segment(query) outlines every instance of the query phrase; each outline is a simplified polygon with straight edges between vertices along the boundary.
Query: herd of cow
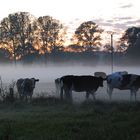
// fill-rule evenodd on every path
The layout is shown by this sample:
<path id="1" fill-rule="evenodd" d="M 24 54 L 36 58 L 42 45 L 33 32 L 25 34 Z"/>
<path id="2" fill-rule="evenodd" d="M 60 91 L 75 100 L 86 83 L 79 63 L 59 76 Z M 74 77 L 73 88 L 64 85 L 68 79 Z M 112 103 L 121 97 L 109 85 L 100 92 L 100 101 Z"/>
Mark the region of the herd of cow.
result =
<path id="1" fill-rule="evenodd" d="M 95 100 L 95 93 L 98 89 L 99 87 L 103 87 L 104 83 L 105 80 L 107 84 L 107 92 L 111 100 L 113 89 L 116 88 L 122 90 L 130 90 L 130 99 L 131 101 L 133 94 L 135 98 L 136 101 L 136 98 L 137 92 L 140 87 L 140 76 L 135 74 L 128 74 L 128 72 L 124 71 L 119 71 L 121 72 L 117 72 L 107 75 L 103 72 L 96 72 L 95 71 L 94 76 L 88 75 L 83 75 L 79 76 L 73 75 L 66 75 L 59 78 L 55 79 L 56 93 L 57 91 L 60 95 L 60 97 L 63 101 L 64 98 L 70 100 L 72 100 L 72 91 L 81 92 L 86 92 L 86 98 L 88 98 L 90 94 L 92 95 Z M 36 82 L 40 81 L 38 80 L 40 79 L 30 78 L 32 79 L 27 78 L 25 79 L 18 79 L 16 84 L 18 93 L 19 93 L 20 98 L 26 98 L 26 100 L 29 96 L 30 100 L 32 97 Z"/>
<path id="2" fill-rule="evenodd" d="M 55 83 L 57 91 L 59 91 L 60 95 L 61 100 L 62 99 L 65 97 L 67 99 L 72 99 L 72 91 L 81 92 L 86 92 L 86 98 L 88 98 L 90 94 L 92 95 L 95 100 L 95 93 L 99 87 L 103 87 L 103 84 L 105 80 L 107 84 L 107 92 L 109 95 L 110 99 L 111 99 L 114 87 L 115 88 L 122 90 L 130 90 L 130 99 L 131 101 L 133 94 L 135 98 L 136 101 L 136 98 L 137 92 L 140 87 L 140 76 L 135 74 L 128 74 L 128 72 L 124 71 L 119 71 L 121 72 L 117 72 L 107 75 L 103 72 L 96 72 L 95 71 L 94 76 L 89 75 L 79 76 L 70 75 L 62 76 L 62 77 L 55 80 Z"/>

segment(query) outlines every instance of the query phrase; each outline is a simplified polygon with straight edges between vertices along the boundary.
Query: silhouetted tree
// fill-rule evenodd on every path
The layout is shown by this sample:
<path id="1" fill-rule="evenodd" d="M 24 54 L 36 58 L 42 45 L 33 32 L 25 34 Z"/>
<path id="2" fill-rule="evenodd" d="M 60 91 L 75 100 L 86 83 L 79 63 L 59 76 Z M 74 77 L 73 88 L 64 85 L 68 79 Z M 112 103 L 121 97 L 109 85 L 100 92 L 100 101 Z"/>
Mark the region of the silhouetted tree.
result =
<path id="1" fill-rule="evenodd" d="M 107 43 L 108 44 L 106 44 L 103 46 L 103 50 L 106 52 L 111 52 L 112 50 L 112 49 L 111 45 Z"/>
<path id="2" fill-rule="evenodd" d="M 63 43 L 62 37 L 62 33 L 60 36 L 60 32 L 63 28 L 62 24 L 57 20 L 52 18 L 53 17 L 47 16 L 42 16 L 44 17 L 40 17 L 39 16 L 38 21 L 40 25 L 40 32 L 42 44 L 42 50 L 45 52 L 43 53 L 47 52 L 51 52 L 54 48 L 54 47 L 58 46 L 62 46 L 62 41 Z"/>
<path id="3" fill-rule="evenodd" d="M 7 49 L 1 48 L 0 49 L 0 62 L 5 62 L 10 60 L 10 53 Z"/>
<path id="4" fill-rule="evenodd" d="M 4 48 L 0 48 L 0 62 L 8 62 L 9 61 L 11 56 L 9 51 L 8 50 Z"/>
<path id="5" fill-rule="evenodd" d="M 126 45 L 127 47 L 131 47 L 135 46 L 138 39 L 140 39 L 140 27 L 130 27 L 132 28 L 128 28 L 123 35 L 120 40 L 122 44 Z"/>
<path id="6" fill-rule="evenodd" d="M 31 45 L 34 39 L 35 31 L 36 29 L 37 31 L 37 23 L 34 16 L 27 12 L 18 12 L 20 13 L 9 14 L 9 16 L 8 17 L 3 19 L 0 24 L 0 28 L 1 32 L 0 37 L 1 41 L 4 41 L 10 44 L 8 47 L 10 46 L 11 48 L 11 52 L 13 55 L 15 61 L 17 56 L 18 58 L 20 54 L 25 55 L 25 51 L 27 46 L 26 47 L 27 42 L 31 43 Z M 17 55 L 15 52 L 18 47 L 22 47 L 19 49 L 21 50 L 20 53 L 22 53 Z"/>
<path id="7" fill-rule="evenodd" d="M 26 55 L 26 57 L 32 55 L 37 55 L 37 57 L 39 53 L 38 50 L 35 49 L 32 45 L 33 44 L 27 43 L 24 45 L 27 47 L 22 46 L 18 46 L 15 53 L 16 53 L 17 57 L 18 56 L 20 57 L 17 59 L 21 59 L 25 57 Z M 23 51 L 24 48 L 24 54 L 22 53 Z"/>
<path id="8" fill-rule="evenodd" d="M 78 46 L 77 44 L 72 44 L 70 45 L 66 47 L 65 47 L 64 51 L 69 52 L 84 52 L 85 50 L 86 49 L 82 46 Z"/>
<path id="9" fill-rule="evenodd" d="M 120 40 L 121 44 L 127 48 L 126 53 L 126 57 L 134 63 L 137 61 L 134 61 L 140 57 L 140 27 L 130 27 L 132 28 L 128 28 L 123 35 Z"/>
<path id="10" fill-rule="evenodd" d="M 81 46 L 83 46 L 88 50 L 96 50 L 100 49 L 98 48 L 101 44 L 101 36 L 100 36 L 103 31 L 103 30 L 99 28 L 97 24 L 92 21 L 88 21 L 83 23 L 76 29 L 74 36 L 74 38 L 78 39 L 77 40 L 77 44 Z"/>
<path id="11" fill-rule="evenodd" d="M 15 59 L 15 50 L 14 52 L 15 48 L 14 49 L 15 40 L 13 34 L 13 32 L 10 21 L 9 22 L 9 18 L 5 18 L 1 21 L 0 26 L 0 40 L 1 48 L 2 48 L 6 49 L 10 51 L 11 55 L 10 57 L 13 57 L 13 55 Z"/>

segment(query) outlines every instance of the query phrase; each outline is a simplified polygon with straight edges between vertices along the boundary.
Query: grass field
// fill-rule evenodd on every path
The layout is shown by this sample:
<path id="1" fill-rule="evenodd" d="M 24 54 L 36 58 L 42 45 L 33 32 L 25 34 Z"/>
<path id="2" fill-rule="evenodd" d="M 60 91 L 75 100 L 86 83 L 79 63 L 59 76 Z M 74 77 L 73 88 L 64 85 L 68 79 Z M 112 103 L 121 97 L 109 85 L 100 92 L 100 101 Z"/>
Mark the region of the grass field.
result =
<path id="1" fill-rule="evenodd" d="M 98 100 L 94 102 L 92 101 L 87 101 L 77 104 L 62 102 L 58 99 L 53 97 L 43 98 L 39 98 L 33 99 L 32 103 L 28 103 L 17 101 L 10 103 L 8 102 L 4 103 L 0 102 L 0 140 L 140 140 L 140 102 L 133 103 L 135 102 L 107 102 Z"/>

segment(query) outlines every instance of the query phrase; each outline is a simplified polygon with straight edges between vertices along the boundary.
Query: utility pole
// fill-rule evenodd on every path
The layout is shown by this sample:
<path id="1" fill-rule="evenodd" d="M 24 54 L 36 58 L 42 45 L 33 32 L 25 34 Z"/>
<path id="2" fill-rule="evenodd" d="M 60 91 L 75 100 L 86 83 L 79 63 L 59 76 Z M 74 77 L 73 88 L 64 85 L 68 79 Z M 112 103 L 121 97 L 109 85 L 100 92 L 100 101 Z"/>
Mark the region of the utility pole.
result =
<path id="1" fill-rule="evenodd" d="M 114 69 L 113 71 L 114 61 L 114 54 L 113 41 L 113 33 L 111 33 L 111 71 L 113 74 Z"/>
<path id="2" fill-rule="evenodd" d="M 111 71 L 113 74 L 114 68 L 113 70 L 114 66 L 114 53 L 113 40 L 113 36 L 115 32 L 111 31 L 107 31 L 107 33 L 111 35 L 111 39 L 110 37 L 111 40 L 110 40 L 111 54 Z"/>
<path id="3" fill-rule="evenodd" d="M 13 57 L 14 61 L 14 65 L 16 66 L 16 56 L 15 43 L 15 36 L 13 39 L 13 55 L 14 59 Z"/>

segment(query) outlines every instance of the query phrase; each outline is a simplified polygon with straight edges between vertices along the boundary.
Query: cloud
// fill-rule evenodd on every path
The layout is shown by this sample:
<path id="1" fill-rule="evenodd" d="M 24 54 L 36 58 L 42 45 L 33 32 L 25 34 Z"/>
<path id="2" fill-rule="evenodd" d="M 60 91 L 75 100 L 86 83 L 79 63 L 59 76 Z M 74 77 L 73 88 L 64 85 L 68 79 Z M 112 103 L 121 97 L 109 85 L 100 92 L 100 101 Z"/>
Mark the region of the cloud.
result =
<path id="1" fill-rule="evenodd" d="M 103 22 L 105 20 L 101 18 L 95 18 L 91 20 L 94 22 L 97 23 Z"/>
<path id="2" fill-rule="evenodd" d="M 113 20 L 117 21 L 128 20 L 132 20 L 133 18 L 129 16 L 127 17 L 114 17 Z"/>
<path id="3" fill-rule="evenodd" d="M 128 16 L 126 17 L 114 17 L 111 19 L 106 20 L 102 20 L 100 23 L 100 25 L 106 27 L 104 28 L 109 27 L 114 28 L 119 30 L 117 31 L 124 30 L 125 30 L 130 27 L 135 26 L 140 26 L 139 23 L 140 23 L 140 19 L 133 19 L 132 17 Z"/>
<path id="4" fill-rule="evenodd" d="M 121 5 L 119 8 L 129 8 L 133 7 L 133 4 L 130 3 L 130 4 Z"/>
<path id="5" fill-rule="evenodd" d="M 114 32 L 121 33 L 125 31 L 125 30 L 131 27 L 135 26 L 137 27 L 139 25 L 140 21 L 140 19 L 137 19 L 130 16 L 116 16 L 118 17 L 113 17 L 109 19 L 98 18 L 94 17 L 90 20 L 96 23 L 96 24 L 104 30 L 106 31 L 109 30 L 116 31 Z M 68 24 L 72 31 L 74 32 L 77 27 L 79 27 L 82 22 L 86 22 L 84 21 L 83 21 L 77 18 L 77 20 L 76 18 L 73 22 L 69 22 L 69 24 Z"/>
<path id="6" fill-rule="evenodd" d="M 125 24 L 129 25 L 133 26 L 131 25 L 136 26 L 137 23 L 139 26 L 140 20 L 140 19 L 135 19 L 137 20 L 126 21 Z"/>
<path id="7" fill-rule="evenodd" d="M 121 29 L 119 30 L 123 29 L 121 30 L 127 29 L 127 25 L 124 23 L 116 23 L 112 25 L 114 26 L 113 27 L 117 29 Z"/>
<path id="8" fill-rule="evenodd" d="M 104 22 L 100 23 L 102 26 L 112 26 L 113 24 L 113 22 Z"/>

